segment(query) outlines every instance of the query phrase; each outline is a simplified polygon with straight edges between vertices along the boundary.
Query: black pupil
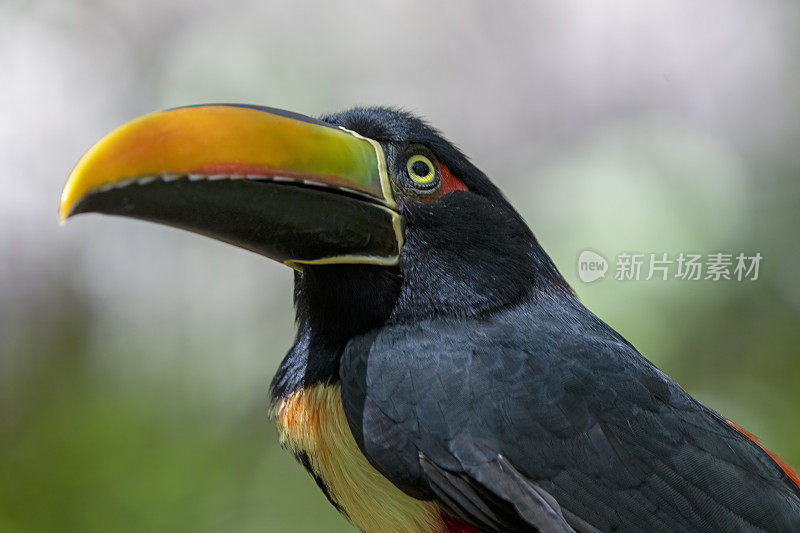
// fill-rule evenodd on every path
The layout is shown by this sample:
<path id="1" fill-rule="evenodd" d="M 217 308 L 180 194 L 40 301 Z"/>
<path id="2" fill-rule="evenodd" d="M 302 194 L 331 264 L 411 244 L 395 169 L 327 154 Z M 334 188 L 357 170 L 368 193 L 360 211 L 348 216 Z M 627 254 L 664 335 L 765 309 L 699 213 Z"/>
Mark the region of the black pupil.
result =
<path id="1" fill-rule="evenodd" d="M 412 170 L 417 176 L 421 176 L 423 177 L 428 175 L 430 171 L 430 167 L 427 163 L 417 160 L 412 165 Z"/>

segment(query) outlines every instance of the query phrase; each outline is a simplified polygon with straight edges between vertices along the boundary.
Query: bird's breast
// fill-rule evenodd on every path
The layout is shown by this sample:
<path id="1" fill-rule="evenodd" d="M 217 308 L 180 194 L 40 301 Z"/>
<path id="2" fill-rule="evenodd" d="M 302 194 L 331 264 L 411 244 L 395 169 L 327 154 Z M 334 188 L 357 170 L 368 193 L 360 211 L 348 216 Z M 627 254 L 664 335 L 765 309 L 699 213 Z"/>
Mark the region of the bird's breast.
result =
<path id="1" fill-rule="evenodd" d="M 357 445 L 347 422 L 341 401 L 340 386 L 318 384 L 293 393 L 279 403 L 274 414 L 283 445 L 291 450 L 310 471 L 328 498 L 353 525 L 365 532 L 447 532 L 449 528 L 445 523 L 439 508 L 435 503 L 412 498 L 401 491 L 369 464 Z"/>

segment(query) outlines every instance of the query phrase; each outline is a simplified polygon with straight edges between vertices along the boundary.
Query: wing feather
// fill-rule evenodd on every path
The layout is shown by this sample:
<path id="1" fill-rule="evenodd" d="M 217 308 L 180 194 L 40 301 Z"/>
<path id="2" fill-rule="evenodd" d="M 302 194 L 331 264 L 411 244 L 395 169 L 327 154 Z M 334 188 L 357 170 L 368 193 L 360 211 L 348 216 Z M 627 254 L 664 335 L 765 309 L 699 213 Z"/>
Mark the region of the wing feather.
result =
<path id="1" fill-rule="evenodd" d="M 699 530 L 800 530 L 800 500 L 786 474 L 766 452 L 732 427 L 720 415 L 695 401 L 619 336 L 592 315 L 576 318 L 557 307 L 518 310 L 483 320 L 437 320 L 385 328 L 352 340 L 345 352 L 341 367 L 343 405 L 355 437 L 368 460 L 397 486 L 416 497 L 436 500 L 446 511 L 486 531 Z"/>

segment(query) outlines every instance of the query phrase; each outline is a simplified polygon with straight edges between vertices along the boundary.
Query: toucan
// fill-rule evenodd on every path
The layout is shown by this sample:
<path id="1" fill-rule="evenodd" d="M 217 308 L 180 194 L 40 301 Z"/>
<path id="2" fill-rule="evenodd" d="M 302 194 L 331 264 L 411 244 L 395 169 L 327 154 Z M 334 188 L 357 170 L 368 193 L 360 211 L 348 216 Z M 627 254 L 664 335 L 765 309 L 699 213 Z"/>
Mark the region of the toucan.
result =
<path id="1" fill-rule="evenodd" d="M 364 106 L 316 118 L 254 105 L 212 104 L 176 108 L 143 116 L 111 132 L 86 153 L 69 176 L 60 200 L 60 219 L 90 212 L 125 216 L 173 226 L 218 239 L 283 263 L 293 269 L 297 335 L 271 384 L 272 414 L 283 444 L 310 473 L 332 505 L 358 529 L 368 532 L 582 531 L 800 531 L 800 482 L 795 472 L 741 428 L 699 402 L 644 357 L 626 339 L 584 307 L 519 214 L 486 175 L 426 121 L 400 109 Z"/>

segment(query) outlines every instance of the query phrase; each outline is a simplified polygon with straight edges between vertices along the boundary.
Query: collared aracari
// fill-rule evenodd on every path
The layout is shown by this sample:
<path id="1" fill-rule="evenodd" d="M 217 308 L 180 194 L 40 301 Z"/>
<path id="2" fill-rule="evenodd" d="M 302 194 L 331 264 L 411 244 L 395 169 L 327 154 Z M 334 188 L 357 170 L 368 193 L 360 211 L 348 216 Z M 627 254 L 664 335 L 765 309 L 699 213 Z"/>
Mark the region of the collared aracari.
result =
<path id="1" fill-rule="evenodd" d="M 518 213 L 489 179 L 435 129 L 408 113 L 388 108 L 357 108 L 317 119 L 269 108 L 239 105 L 200 105 L 149 114 L 110 133 L 79 160 L 64 189 L 59 210 L 62 220 L 80 213 L 96 212 L 154 221 L 206 235 L 283 262 L 294 269 L 297 337 L 272 382 L 273 415 L 284 444 L 308 470 L 332 504 L 356 527 L 366 532 L 525 531 L 800 531 L 800 485 L 796 473 L 726 418 L 697 402 L 615 331 L 582 305 Z"/>

